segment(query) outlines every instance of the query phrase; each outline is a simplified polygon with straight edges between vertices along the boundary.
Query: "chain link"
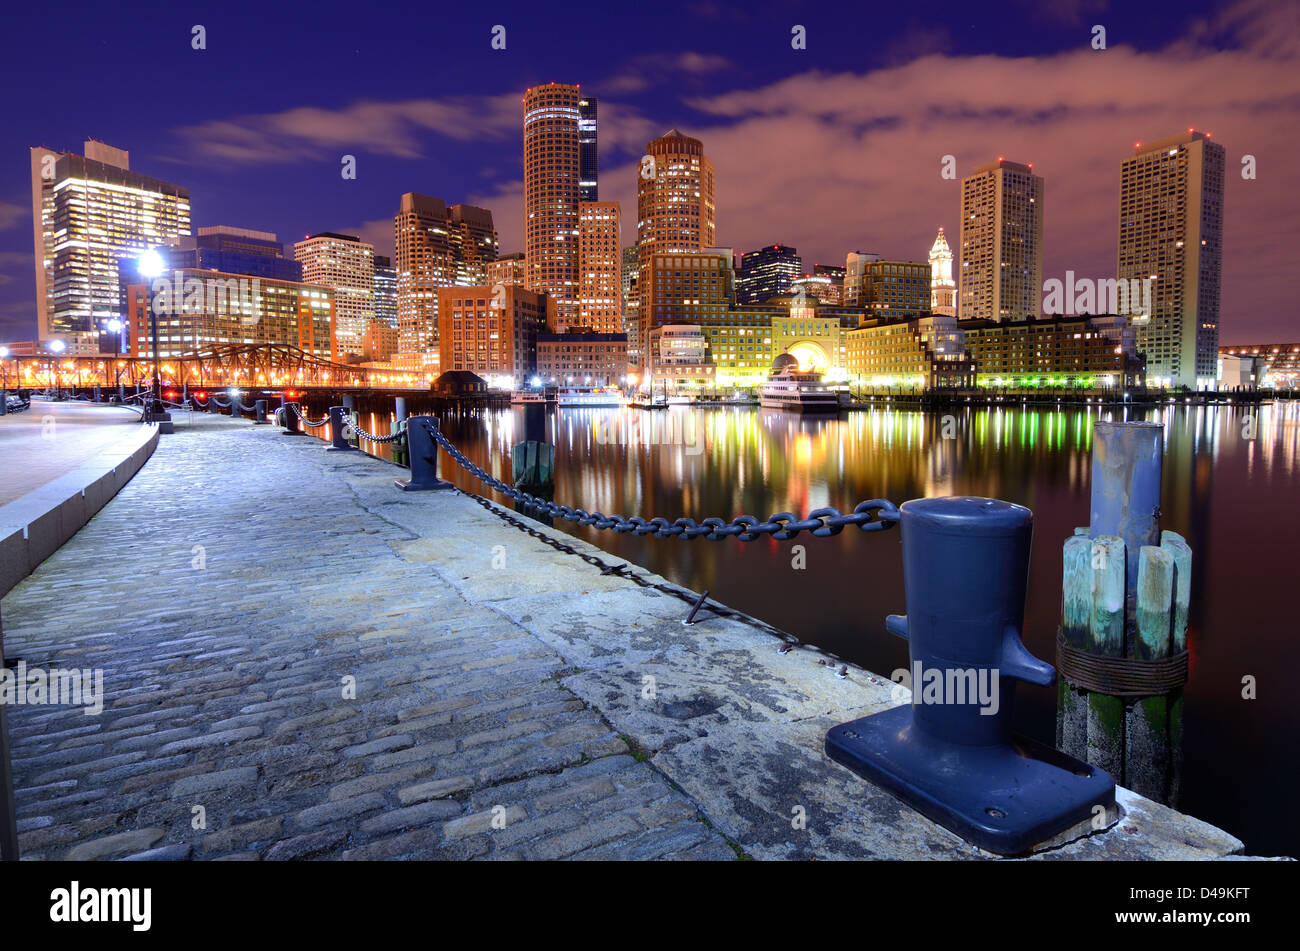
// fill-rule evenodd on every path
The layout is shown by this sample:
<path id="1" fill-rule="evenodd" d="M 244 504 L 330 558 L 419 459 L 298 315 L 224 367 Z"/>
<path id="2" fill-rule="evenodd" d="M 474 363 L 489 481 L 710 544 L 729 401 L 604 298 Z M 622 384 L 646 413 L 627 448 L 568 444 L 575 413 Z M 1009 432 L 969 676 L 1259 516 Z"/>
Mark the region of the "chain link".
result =
<path id="1" fill-rule="evenodd" d="M 388 436 L 379 436 L 367 432 L 349 418 L 345 418 L 344 423 L 345 433 L 349 431 L 372 443 L 383 444 L 392 443 L 405 438 L 406 434 L 403 429 Z"/>
<path id="2" fill-rule="evenodd" d="M 900 519 L 899 509 L 888 500 L 876 499 L 860 502 L 849 515 L 830 507 L 817 508 L 803 520 L 788 512 L 773 514 L 765 522 L 748 515 L 737 516 L 729 522 L 715 516 L 698 521 L 683 517 L 671 522 L 659 516 L 649 520 L 636 516 L 608 515 L 556 504 L 521 491 L 497 479 L 472 462 L 438 430 L 430 428 L 430 434 L 460 466 L 484 483 L 507 497 L 536 509 L 551 517 L 558 517 L 597 528 L 660 538 L 679 537 L 689 541 L 701 536 L 713 542 L 734 536 L 743 541 L 752 541 L 762 536 L 785 540 L 795 538 L 803 531 L 810 531 L 816 538 L 837 535 L 847 526 L 853 525 L 864 531 L 879 531 L 893 527 Z"/>

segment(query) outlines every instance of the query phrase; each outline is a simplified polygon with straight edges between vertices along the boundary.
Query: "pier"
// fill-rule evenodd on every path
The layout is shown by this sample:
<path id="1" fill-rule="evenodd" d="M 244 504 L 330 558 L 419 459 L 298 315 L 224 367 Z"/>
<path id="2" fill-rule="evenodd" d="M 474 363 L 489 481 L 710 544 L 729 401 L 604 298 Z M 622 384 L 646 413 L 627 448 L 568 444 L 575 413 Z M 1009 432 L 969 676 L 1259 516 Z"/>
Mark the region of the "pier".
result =
<path id="1" fill-rule="evenodd" d="M 660 577 L 516 512 L 458 491 L 402 492 L 393 483 L 405 470 L 357 452 L 330 452 L 318 439 L 286 438 L 279 427 L 184 410 L 147 462 L 85 526 L 5 595 L 0 607 L 5 665 L 103 671 L 103 713 L 39 703 L 7 708 L 18 845 L 24 859 L 278 860 L 296 858 L 995 859 L 825 756 L 822 741 L 830 727 L 909 702 L 887 678 L 797 643 L 733 606 L 717 605 Z M 1214 859 L 1242 854 L 1242 842 L 1217 828 L 1120 788 L 1117 820 L 1103 829 L 1083 828 L 1032 853 L 1037 859 Z"/>

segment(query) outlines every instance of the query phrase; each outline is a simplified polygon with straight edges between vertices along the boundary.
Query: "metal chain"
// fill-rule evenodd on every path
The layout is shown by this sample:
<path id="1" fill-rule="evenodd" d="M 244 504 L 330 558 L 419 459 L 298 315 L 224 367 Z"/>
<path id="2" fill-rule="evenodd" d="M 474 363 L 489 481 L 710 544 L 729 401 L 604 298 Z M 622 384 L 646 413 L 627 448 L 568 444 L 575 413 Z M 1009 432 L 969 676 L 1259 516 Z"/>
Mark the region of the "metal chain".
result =
<path id="1" fill-rule="evenodd" d="M 860 502 L 850 515 L 831 507 L 817 508 L 803 520 L 788 512 L 776 513 L 763 522 L 750 515 L 735 516 L 729 524 L 721 518 L 713 517 L 697 522 L 690 518 L 680 518 L 673 522 L 660 517 L 647 520 L 637 516 L 606 515 L 556 504 L 521 491 L 495 478 L 472 462 L 438 430 L 430 428 L 430 433 L 457 463 L 484 483 L 507 497 L 541 511 L 550 516 L 621 533 L 633 532 L 637 535 L 652 535 L 657 538 L 680 537 L 689 541 L 701 536 L 714 542 L 732 536 L 749 542 L 765 534 L 782 541 L 795 538 L 803 531 L 810 531 L 816 538 L 837 535 L 847 526 L 855 525 L 863 531 L 879 531 L 893 527 L 900 519 L 899 509 L 888 500 L 877 499 Z"/>
<path id="2" fill-rule="evenodd" d="M 298 419 L 302 424 L 311 428 L 319 428 L 329 422 L 329 415 L 318 421 L 311 421 L 298 410 L 295 404 L 293 410 Z"/>
<path id="3" fill-rule="evenodd" d="M 345 419 L 344 424 L 345 429 L 372 443 L 383 444 L 392 443 L 405 438 L 406 435 L 404 431 L 400 431 L 387 436 L 378 436 L 370 433 L 361 428 L 355 423 Z"/>

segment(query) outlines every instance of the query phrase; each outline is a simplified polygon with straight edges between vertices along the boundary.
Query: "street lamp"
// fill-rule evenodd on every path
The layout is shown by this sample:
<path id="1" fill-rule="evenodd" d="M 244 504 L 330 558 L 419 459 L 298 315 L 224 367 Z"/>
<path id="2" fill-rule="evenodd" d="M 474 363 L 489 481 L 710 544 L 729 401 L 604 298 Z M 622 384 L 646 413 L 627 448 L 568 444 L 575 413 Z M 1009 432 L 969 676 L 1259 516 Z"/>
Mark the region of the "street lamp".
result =
<path id="1" fill-rule="evenodd" d="M 152 343 L 153 373 L 153 380 L 150 405 L 144 416 L 144 422 L 158 422 L 160 432 L 172 432 L 171 417 L 165 410 L 162 404 L 157 317 L 151 294 L 145 294 L 149 311 Z M 162 275 L 165 269 L 165 263 L 160 253 L 155 249 L 149 249 L 140 255 L 137 263 L 140 274 L 152 283 L 154 279 Z"/>

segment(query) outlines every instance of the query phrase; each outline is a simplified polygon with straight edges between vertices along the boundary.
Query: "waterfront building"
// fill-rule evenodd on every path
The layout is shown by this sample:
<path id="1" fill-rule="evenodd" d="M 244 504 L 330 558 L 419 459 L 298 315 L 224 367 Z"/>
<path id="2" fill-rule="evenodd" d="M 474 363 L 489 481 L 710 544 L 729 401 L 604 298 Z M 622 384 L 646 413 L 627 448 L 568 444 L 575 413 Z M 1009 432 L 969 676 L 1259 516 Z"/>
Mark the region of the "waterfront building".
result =
<path id="1" fill-rule="evenodd" d="M 437 291 L 440 328 L 440 365 L 443 370 L 471 371 L 499 388 L 511 388 L 520 385 L 537 370 L 537 337 L 553 325 L 555 304 L 546 296 L 516 285 L 500 287 L 481 285 L 465 287 L 444 287 Z"/>
<path id="2" fill-rule="evenodd" d="M 1229 357 L 1249 358 L 1254 361 L 1258 385 L 1273 388 L 1295 388 L 1300 385 L 1300 343 L 1285 344 L 1260 344 L 1220 347 L 1220 358 Z"/>
<path id="3" fill-rule="evenodd" d="M 736 282 L 736 298 L 738 304 L 761 304 L 773 297 L 789 294 L 792 282 L 802 276 L 802 260 L 795 248 L 778 244 L 741 254 Z"/>
<path id="4" fill-rule="evenodd" d="M 1121 166 L 1117 276 L 1120 281 L 1153 281 L 1151 314 L 1135 317 L 1139 350 L 1146 355 L 1149 382 L 1156 386 L 1183 386 L 1195 389 L 1214 387 L 1217 374 L 1225 150 L 1206 133 L 1192 131 L 1135 146 L 1133 154 Z"/>
<path id="5" fill-rule="evenodd" d="M 655 388 L 670 393 L 699 389 L 712 390 L 715 380 L 715 365 L 711 355 L 709 338 L 700 326 L 685 324 L 667 324 L 653 329 L 650 333 L 650 368 Z"/>
<path id="6" fill-rule="evenodd" d="M 637 242 L 638 252 L 638 347 L 648 347 L 648 333 L 655 327 L 684 321 L 653 299 L 653 291 L 664 286 L 664 281 L 652 279 L 656 256 L 680 252 L 696 252 L 715 246 L 714 164 L 704 155 L 701 141 L 674 129 L 648 143 L 639 169 Z M 732 274 L 733 286 L 728 296 L 734 300 L 734 278 Z M 733 265 L 728 261 L 725 268 L 730 275 Z"/>
<path id="7" fill-rule="evenodd" d="M 619 202 L 581 201 L 579 205 L 579 263 L 576 325 L 591 328 L 598 333 L 611 334 L 623 332 L 622 297 L 622 282 L 621 215 Z M 564 331 L 571 328 L 562 324 L 559 330 Z"/>
<path id="8" fill-rule="evenodd" d="M 1030 321 L 1002 322 L 989 320 L 959 321 L 963 336 L 963 346 L 975 364 L 978 384 L 982 386 L 1072 386 L 1137 387 L 1145 385 L 1145 363 L 1136 350 L 1135 335 L 1126 317 L 1115 315 L 1042 317 Z"/>
<path id="9" fill-rule="evenodd" d="M 399 355 L 401 367 L 435 378 L 438 374 L 441 349 L 439 344 L 438 295 L 439 288 L 480 286 L 486 282 L 486 265 L 497 257 L 498 241 L 490 210 L 467 205 L 447 206 L 442 199 L 414 193 L 405 193 L 394 221 L 396 254 Z"/>
<path id="10" fill-rule="evenodd" d="M 569 326 L 577 319 L 578 263 L 578 205 L 580 198 L 581 149 L 580 144 L 581 93 L 577 85 L 550 83 L 526 89 L 523 104 L 523 155 L 525 222 L 526 287 L 553 299 L 559 326 Z"/>
<path id="11" fill-rule="evenodd" d="M 946 239 L 944 230 L 941 226 L 929 255 L 930 273 L 930 313 L 956 317 L 956 284 L 953 278 L 953 255 Z"/>
<path id="12" fill-rule="evenodd" d="M 374 291 L 375 282 L 373 245 L 361 241 L 358 236 L 321 232 L 294 244 L 294 257 L 302 266 L 304 282 L 330 287 L 334 292 L 335 318 L 334 323 L 335 351 L 343 361 L 360 357 L 363 351 L 362 343 L 368 325 L 375 320 Z"/>
<path id="13" fill-rule="evenodd" d="M 959 315 L 962 319 L 983 319 L 997 322 L 1034 319 L 1039 315 L 1042 292 L 1043 178 L 1033 173 L 1032 166 L 1001 159 L 979 167 L 962 182 L 962 221 L 960 238 Z"/>
<path id="14" fill-rule="evenodd" d="M 159 357 L 170 358 L 231 345 L 282 344 L 292 346 L 320 359 L 335 360 L 333 345 L 334 296 L 328 286 L 217 272 L 204 269 L 180 268 L 168 270 L 151 284 L 139 283 L 128 285 L 127 352 L 134 357 L 151 357 L 153 352 L 151 312 L 157 315 Z"/>
<path id="15" fill-rule="evenodd" d="M 146 250 L 163 246 L 192 230 L 189 189 L 131 171 L 128 152 L 90 139 L 84 144 L 85 156 L 38 147 L 30 150 L 38 339 L 43 341 L 62 336 L 100 334 L 109 322 L 122 316 L 121 259 L 135 259 Z"/>
<path id="16" fill-rule="evenodd" d="M 843 300 L 846 305 L 855 306 L 859 305 L 862 286 L 864 281 L 866 269 L 869 264 L 880 261 L 881 257 L 878 253 L 872 252 L 853 251 L 847 253 L 843 279 Z"/>
<path id="17" fill-rule="evenodd" d="M 545 333 L 539 334 L 537 340 L 537 365 L 536 376 L 547 384 L 601 387 L 626 383 L 628 376 L 627 340 L 626 334 L 597 332 L 586 328 L 578 328 L 572 332 L 559 334 Z"/>
<path id="18" fill-rule="evenodd" d="M 521 251 L 499 257 L 486 265 L 486 283 L 491 286 L 499 284 L 507 286 L 525 286 L 526 278 L 525 255 Z"/>
<path id="19" fill-rule="evenodd" d="M 866 319 L 858 327 L 845 331 L 847 374 L 852 385 L 874 388 L 905 387 L 915 389 L 968 388 L 975 386 L 975 368 L 963 345 L 963 335 L 953 315 L 933 314 L 909 320 Z"/>

